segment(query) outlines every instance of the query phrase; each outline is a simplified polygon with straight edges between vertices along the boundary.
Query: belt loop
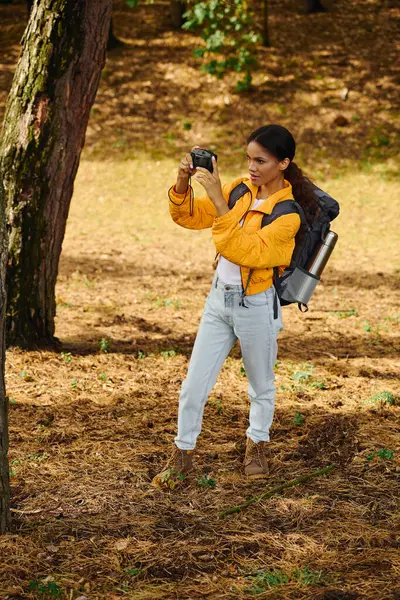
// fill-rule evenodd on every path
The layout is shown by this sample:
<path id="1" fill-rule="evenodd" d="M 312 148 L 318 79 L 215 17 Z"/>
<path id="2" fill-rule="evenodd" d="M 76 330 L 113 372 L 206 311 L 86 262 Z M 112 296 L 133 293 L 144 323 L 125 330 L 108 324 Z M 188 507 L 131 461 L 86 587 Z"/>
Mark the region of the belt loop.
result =
<path id="1" fill-rule="evenodd" d="M 217 288 L 218 282 L 218 275 L 216 275 L 215 284 L 215 288 Z"/>

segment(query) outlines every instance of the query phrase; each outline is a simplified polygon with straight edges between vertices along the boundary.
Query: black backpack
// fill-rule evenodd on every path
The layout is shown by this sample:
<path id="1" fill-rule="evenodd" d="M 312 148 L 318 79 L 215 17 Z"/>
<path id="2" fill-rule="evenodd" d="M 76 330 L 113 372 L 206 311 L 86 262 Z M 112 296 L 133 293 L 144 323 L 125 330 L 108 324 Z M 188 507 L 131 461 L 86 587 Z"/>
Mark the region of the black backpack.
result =
<path id="1" fill-rule="evenodd" d="M 325 240 L 330 230 L 330 222 L 339 215 L 339 204 L 328 194 L 313 184 L 311 184 L 318 202 L 319 210 L 312 223 L 308 222 L 301 206 L 295 200 L 285 200 L 276 204 L 271 213 L 263 216 L 261 228 L 268 225 L 281 216 L 296 213 L 300 215 L 301 225 L 295 239 L 295 246 L 290 264 L 279 277 L 278 268 L 274 266 L 274 285 L 276 290 L 275 301 L 278 297 L 282 306 L 297 302 L 300 311 L 304 312 L 308 311 L 307 303 L 298 299 L 295 289 L 299 279 L 301 287 L 304 283 L 304 278 L 313 278 L 314 280 L 309 288 L 307 297 L 311 295 L 320 279 L 308 273 L 307 268 L 321 243 Z M 233 188 L 229 197 L 228 206 L 230 210 L 242 196 L 250 191 L 249 186 L 242 182 Z M 250 271 L 244 292 L 245 296 L 253 271 Z M 277 304 L 274 311 L 274 317 L 277 318 Z"/>

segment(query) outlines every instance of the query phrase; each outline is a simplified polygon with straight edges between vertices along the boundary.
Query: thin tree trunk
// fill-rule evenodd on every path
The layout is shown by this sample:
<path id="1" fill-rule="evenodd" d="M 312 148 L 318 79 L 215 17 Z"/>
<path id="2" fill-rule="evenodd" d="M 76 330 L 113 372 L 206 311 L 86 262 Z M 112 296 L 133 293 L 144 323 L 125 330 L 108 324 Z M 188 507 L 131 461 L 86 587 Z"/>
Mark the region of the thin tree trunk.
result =
<path id="1" fill-rule="evenodd" d="M 0 178 L 0 534 L 6 532 L 10 527 L 11 522 L 10 517 L 9 503 L 10 499 L 9 473 L 8 452 L 8 400 L 6 396 L 4 375 L 5 359 L 5 318 L 6 296 L 5 286 L 6 276 L 7 254 L 6 209 L 6 202 L 1 177 Z"/>
<path id="2" fill-rule="evenodd" d="M 320 0 L 305 0 L 305 13 L 308 14 L 316 13 L 321 12 L 326 12 L 327 8 L 322 4 Z"/>
<path id="3" fill-rule="evenodd" d="M 112 50 L 118 47 L 120 47 L 124 45 L 122 41 L 118 38 L 116 36 L 114 32 L 113 23 L 113 19 L 111 19 L 110 23 L 108 39 L 107 46 L 107 50 Z"/>
<path id="4" fill-rule="evenodd" d="M 270 47 L 269 29 L 268 20 L 268 0 L 263 0 L 263 46 L 266 47 Z"/>
<path id="5" fill-rule="evenodd" d="M 183 26 L 184 20 L 183 15 L 186 9 L 184 2 L 179 0 L 170 0 L 170 16 L 173 29 L 179 29 Z"/>
<path id="6" fill-rule="evenodd" d="M 61 250 L 75 177 L 85 139 L 86 128 L 104 64 L 111 17 L 112 0 L 42 0 L 33 6 L 32 14 L 22 41 L 22 53 L 17 67 L 7 105 L 0 150 L 0 174 L 3 178 L 7 205 L 9 229 L 9 256 L 7 274 L 8 298 L 7 325 L 7 344 L 33 345 L 53 342 L 55 330 L 55 287 Z"/>

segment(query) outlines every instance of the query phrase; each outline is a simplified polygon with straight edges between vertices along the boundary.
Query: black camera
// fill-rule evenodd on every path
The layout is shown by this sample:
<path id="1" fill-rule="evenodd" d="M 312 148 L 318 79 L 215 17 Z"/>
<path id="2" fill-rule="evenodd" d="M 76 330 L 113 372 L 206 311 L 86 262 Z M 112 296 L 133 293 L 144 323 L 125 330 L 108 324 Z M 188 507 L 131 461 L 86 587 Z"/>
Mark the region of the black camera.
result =
<path id="1" fill-rule="evenodd" d="M 214 157 L 216 161 L 218 156 L 211 151 L 204 149 L 197 149 L 193 151 L 192 150 L 191 155 L 193 164 L 193 168 L 202 167 L 206 169 L 212 173 L 213 171 L 212 157 Z"/>

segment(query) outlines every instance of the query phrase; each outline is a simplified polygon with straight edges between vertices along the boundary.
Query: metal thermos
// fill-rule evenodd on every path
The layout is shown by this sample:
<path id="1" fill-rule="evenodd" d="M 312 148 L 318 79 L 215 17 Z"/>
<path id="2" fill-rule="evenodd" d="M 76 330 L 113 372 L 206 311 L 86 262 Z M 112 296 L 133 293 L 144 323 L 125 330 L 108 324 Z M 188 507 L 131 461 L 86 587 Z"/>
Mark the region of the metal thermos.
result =
<path id="1" fill-rule="evenodd" d="M 338 236 L 335 232 L 329 231 L 325 239 L 318 248 L 310 262 L 310 263 L 306 270 L 314 276 L 319 277 L 324 269 L 337 242 Z"/>

